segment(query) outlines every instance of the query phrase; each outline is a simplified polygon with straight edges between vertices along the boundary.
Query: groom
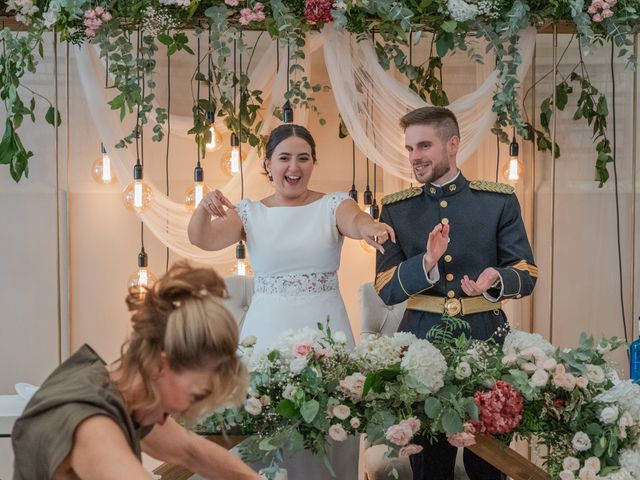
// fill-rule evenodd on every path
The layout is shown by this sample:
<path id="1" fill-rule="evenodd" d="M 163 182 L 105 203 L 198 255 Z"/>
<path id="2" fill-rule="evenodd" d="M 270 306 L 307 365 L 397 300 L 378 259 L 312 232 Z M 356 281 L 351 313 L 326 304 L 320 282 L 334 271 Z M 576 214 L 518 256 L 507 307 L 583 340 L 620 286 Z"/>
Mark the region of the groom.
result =
<path id="1" fill-rule="evenodd" d="M 537 270 L 521 216 L 519 204 L 513 188 L 504 184 L 482 181 L 468 181 L 457 168 L 456 157 L 460 142 L 459 127 L 455 116 L 449 109 L 437 107 L 423 107 L 406 114 L 399 122 L 405 133 L 405 142 L 414 176 L 423 185 L 389 195 L 382 199 L 383 208 L 380 220 L 395 229 L 397 243 L 386 241 L 383 254 L 377 253 L 375 290 L 388 306 L 407 300 L 407 308 L 399 328 L 423 338 L 431 328 L 441 323 L 443 314 L 464 318 L 469 324 L 471 337 L 486 340 L 495 335 L 500 340 L 498 329 L 506 325 L 506 317 L 501 308 L 501 299 L 521 298 L 532 293 L 537 277 Z M 435 443 L 424 445 L 424 451 L 410 457 L 414 480 L 453 480 L 456 450 L 442 435 Z M 505 478 L 498 470 L 466 449 L 463 461 L 470 480 L 491 480 Z"/>

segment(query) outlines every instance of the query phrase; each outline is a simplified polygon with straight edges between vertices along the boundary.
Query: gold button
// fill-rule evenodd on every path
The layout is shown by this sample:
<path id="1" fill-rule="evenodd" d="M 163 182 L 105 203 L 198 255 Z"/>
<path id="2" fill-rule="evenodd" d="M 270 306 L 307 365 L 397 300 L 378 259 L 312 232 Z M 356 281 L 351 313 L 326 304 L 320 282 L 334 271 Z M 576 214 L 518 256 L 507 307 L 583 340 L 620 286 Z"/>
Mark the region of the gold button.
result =
<path id="1" fill-rule="evenodd" d="M 454 279 L 454 275 L 450 273 L 446 275 L 446 279 L 449 281 L 452 281 Z"/>
<path id="2" fill-rule="evenodd" d="M 455 191 L 457 187 L 456 186 L 455 184 L 451 184 L 449 187 L 450 192 L 451 191 Z"/>
<path id="3" fill-rule="evenodd" d="M 436 193 L 436 189 L 433 187 L 430 188 L 430 193 L 434 194 Z"/>
<path id="4" fill-rule="evenodd" d="M 449 224 L 449 219 L 447 218 L 443 218 L 441 221 L 442 224 L 445 225 Z"/>
<path id="5" fill-rule="evenodd" d="M 454 298 L 455 296 L 455 292 L 453 290 L 449 290 L 451 291 L 448 291 L 447 296 L 450 298 Z"/>
<path id="6" fill-rule="evenodd" d="M 448 202 L 446 200 L 442 200 L 440 203 L 440 207 L 445 208 L 448 206 Z"/>
<path id="7" fill-rule="evenodd" d="M 450 255 L 445 255 L 444 259 L 446 263 L 447 262 L 451 262 L 452 260 L 452 256 Z"/>

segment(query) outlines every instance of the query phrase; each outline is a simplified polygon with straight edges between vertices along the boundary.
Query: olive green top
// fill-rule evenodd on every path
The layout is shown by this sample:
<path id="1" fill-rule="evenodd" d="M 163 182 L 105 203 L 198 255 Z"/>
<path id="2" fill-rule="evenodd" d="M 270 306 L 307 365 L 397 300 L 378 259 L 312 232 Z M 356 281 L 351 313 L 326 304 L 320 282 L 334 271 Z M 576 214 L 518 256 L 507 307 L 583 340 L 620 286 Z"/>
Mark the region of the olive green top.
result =
<path id="1" fill-rule="evenodd" d="M 84 345 L 49 376 L 27 405 L 21 417 L 16 421 L 12 433 L 12 443 L 15 456 L 14 471 L 14 480 L 52 479 L 56 470 L 72 450 L 74 433 L 79 424 L 88 418 L 97 415 L 104 415 L 112 419 L 122 430 L 133 453 L 140 459 L 141 455 L 140 440 L 151 431 L 151 427 L 141 427 L 134 422 L 127 410 L 122 396 L 110 380 L 105 363 L 91 347 Z"/>

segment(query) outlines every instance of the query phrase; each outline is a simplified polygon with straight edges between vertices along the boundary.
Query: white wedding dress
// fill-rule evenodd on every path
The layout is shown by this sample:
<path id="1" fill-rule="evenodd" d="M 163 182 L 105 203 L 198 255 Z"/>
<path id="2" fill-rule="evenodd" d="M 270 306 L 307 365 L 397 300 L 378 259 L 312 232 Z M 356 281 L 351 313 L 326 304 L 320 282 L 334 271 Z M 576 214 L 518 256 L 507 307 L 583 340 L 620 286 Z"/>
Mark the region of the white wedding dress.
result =
<path id="1" fill-rule="evenodd" d="M 255 291 L 242 328 L 241 339 L 253 334 L 257 339 L 256 348 L 268 348 L 282 332 L 289 329 L 316 328 L 318 322 L 324 323 L 329 316 L 331 332 L 344 331 L 349 346 L 354 346 L 354 339 L 344 304 L 338 288 L 337 270 L 339 266 L 343 238 L 336 225 L 336 209 L 341 202 L 349 198 L 346 193 L 331 193 L 305 206 L 285 207 L 268 207 L 259 201 L 242 200 L 236 208 L 244 226 L 251 265 L 255 276 Z M 358 460 L 357 438 L 351 437 L 344 442 L 338 443 L 331 442 L 328 452 L 337 480 L 357 480 Z M 332 478 L 321 459 L 305 451 L 284 456 L 289 480 L 327 480 Z"/>
<path id="2" fill-rule="evenodd" d="M 339 266 L 343 238 L 336 225 L 336 209 L 340 203 L 349 197 L 343 193 L 334 193 L 326 195 L 307 205 L 291 207 L 268 207 L 259 201 L 244 200 L 237 205 L 237 211 L 243 223 L 251 264 L 255 277 L 253 297 L 242 328 L 241 339 L 253 334 L 257 339 L 257 348 L 269 347 L 281 333 L 288 329 L 316 328 L 318 322 L 324 323 L 329 316 L 332 332 L 343 331 L 350 346 L 355 344 L 343 301 L 338 288 L 337 270 Z"/>

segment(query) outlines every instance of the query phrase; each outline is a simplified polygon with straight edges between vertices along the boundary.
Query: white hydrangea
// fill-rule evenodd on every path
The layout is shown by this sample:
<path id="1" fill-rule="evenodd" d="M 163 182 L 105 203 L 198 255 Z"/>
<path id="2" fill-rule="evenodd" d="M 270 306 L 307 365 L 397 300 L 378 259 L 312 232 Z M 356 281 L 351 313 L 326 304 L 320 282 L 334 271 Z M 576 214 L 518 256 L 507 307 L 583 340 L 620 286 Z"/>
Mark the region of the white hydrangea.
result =
<path id="1" fill-rule="evenodd" d="M 554 355 L 556 348 L 543 337 L 539 334 L 515 330 L 507 334 L 503 346 L 503 353 L 518 353 L 534 347 L 536 347 L 543 351 L 546 356 L 550 357 Z"/>
<path id="2" fill-rule="evenodd" d="M 601 480 L 635 480 L 632 474 L 622 467 L 621 469 L 615 472 L 610 473 L 605 476 L 599 476 L 598 478 Z"/>
<path id="3" fill-rule="evenodd" d="M 447 365 L 444 357 L 439 350 L 426 340 L 419 340 L 410 345 L 403 358 L 400 366 L 407 372 L 407 384 L 418 392 L 424 394 L 432 394 L 438 391 L 444 384 L 444 377 L 447 370 Z"/>
<path id="4" fill-rule="evenodd" d="M 408 347 L 419 339 L 412 333 L 408 332 L 395 332 L 391 338 L 394 345 L 395 345 L 399 348 Z"/>
<path id="5" fill-rule="evenodd" d="M 358 346 L 354 354 L 357 361 L 361 363 L 365 370 L 376 370 L 386 368 L 401 361 L 400 360 L 401 349 L 395 343 L 392 337 L 384 336 L 370 336 L 362 341 Z"/>
<path id="6" fill-rule="evenodd" d="M 463 22 L 474 19 L 478 16 L 479 12 L 477 7 L 473 4 L 468 3 L 463 0 L 448 0 L 447 5 L 449 13 L 453 19 L 459 22 Z"/>
<path id="7" fill-rule="evenodd" d="M 640 452 L 635 450 L 625 449 L 620 452 L 619 456 L 619 460 L 620 466 L 624 468 L 627 471 L 636 479 L 640 478 Z"/>
<path id="8" fill-rule="evenodd" d="M 640 385 L 634 383 L 630 380 L 622 380 L 610 389 L 596 396 L 595 400 L 604 403 L 618 403 L 622 411 L 627 410 L 630 414 L 635 422 L 640 422 Z"/>

